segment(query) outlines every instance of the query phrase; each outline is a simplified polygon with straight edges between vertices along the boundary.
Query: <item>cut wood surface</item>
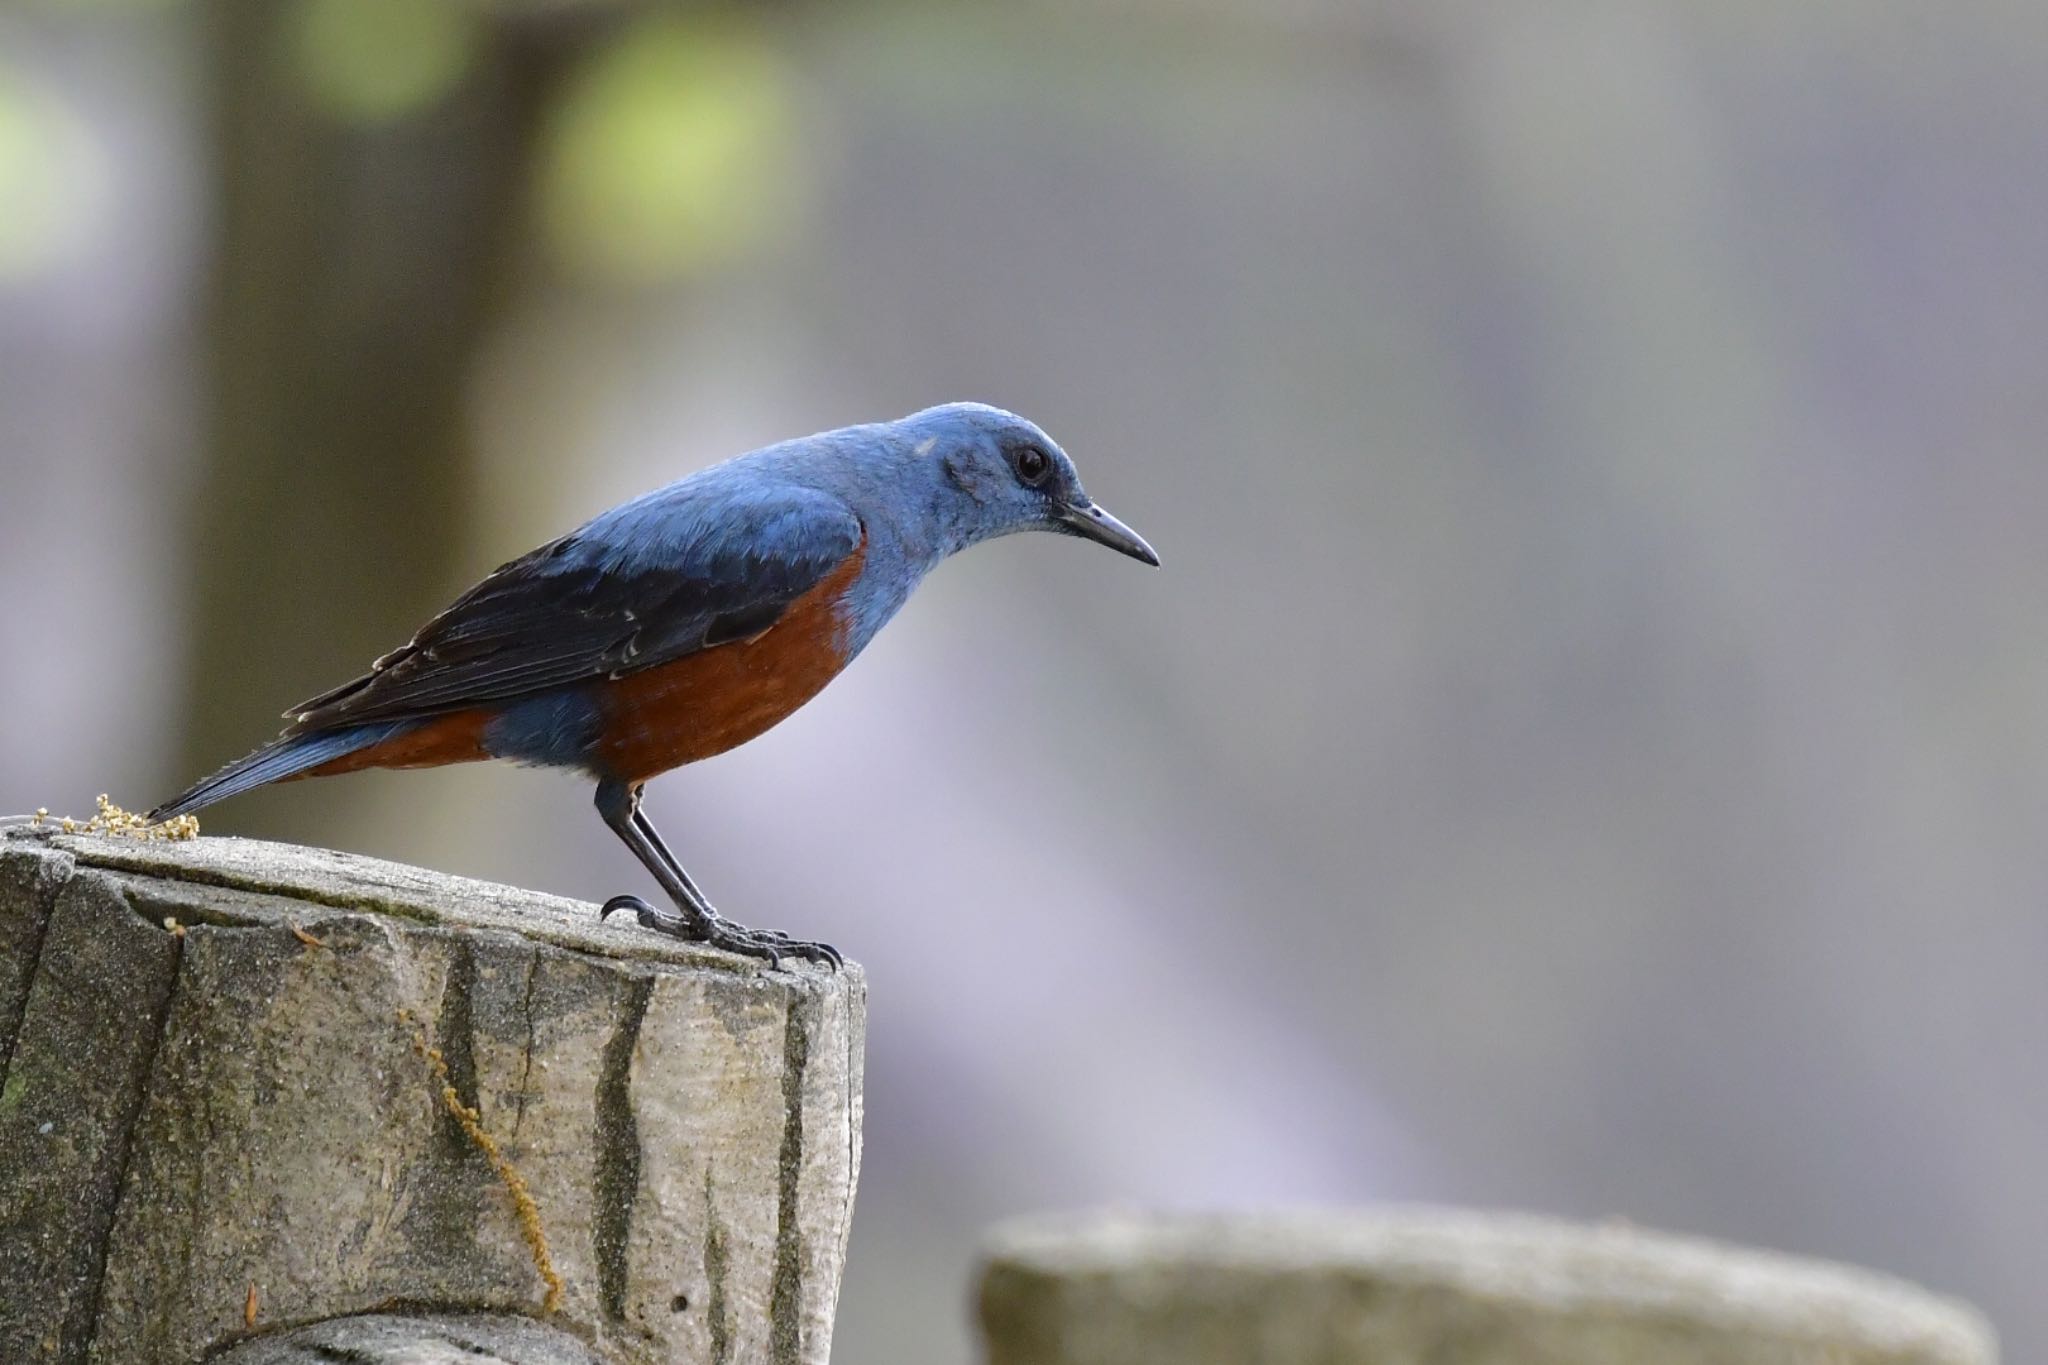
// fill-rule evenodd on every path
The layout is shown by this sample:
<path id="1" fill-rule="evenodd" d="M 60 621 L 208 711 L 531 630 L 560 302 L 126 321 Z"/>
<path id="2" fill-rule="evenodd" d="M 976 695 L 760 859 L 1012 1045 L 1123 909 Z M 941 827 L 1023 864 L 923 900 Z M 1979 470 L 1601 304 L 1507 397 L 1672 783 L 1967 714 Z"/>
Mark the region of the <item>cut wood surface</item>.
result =
<path id="1" fill-rule="evenodd" d="M 1530 1217 L 1418 1209 L 1281 1216 L 1147 1217 L 1110 1213 L 1027 1220 L 1001 1227 L 992 1237 L 981 1286 L 981 1317 L 990 1365 L 1548 1365 L 1996 1365 L 1996 1343 L 1975 1310 L 1893 1278 L 1846 1267 L 1611 1225 L 1585 1225 Z"/>
<path id="2" fill-rule="evenodd" d="M 501 1354 L 504 1360 L 820 1363 L 827 1359 L 859 1159 L 864 987 L 859 968 L 775 970 L 596 917 L 595 907 L 346 854 L 230 839 L 165 843 L 14 828 L 0 838 L 0 1361 L 190 1362 L 241 1342 L 236 1360 L 294 1360 L 281 1333 L 363 1313 L 479 1313 L 544 1320 L 546 1330 L 503 1325 L 507 1353 L 549 1340 L 583 1342 L 587 1356 Z M 386 1332 L 397 1319 L 362 1319 L 345 1330 Z"/>

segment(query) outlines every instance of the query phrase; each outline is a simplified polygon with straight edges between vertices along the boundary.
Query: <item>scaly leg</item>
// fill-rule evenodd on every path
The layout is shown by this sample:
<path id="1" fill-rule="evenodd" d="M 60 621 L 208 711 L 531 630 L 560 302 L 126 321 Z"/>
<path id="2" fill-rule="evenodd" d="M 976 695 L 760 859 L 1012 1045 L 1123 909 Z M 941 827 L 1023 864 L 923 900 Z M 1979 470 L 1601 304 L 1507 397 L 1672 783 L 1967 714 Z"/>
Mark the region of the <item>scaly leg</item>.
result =
<path id="1" fill-rule="evenodd" d="M 621 838 L 675 902 L 676 912 L 661 911 L 632 895 L 615 896 L 601 908 L 601 918 L 617 910 L 632 910 L 641 925 L 680 938 L 767 960 L 774 967 L 784 954 L 839 967 L 844 959 L 828 944 L 798 941 L 776 932 L 754 930 L 728 921 L 717 913 L 663 842 L 640 807 L 641 787 L 608 779 L 598 784 L 595 805 L 607 825 Z"/>

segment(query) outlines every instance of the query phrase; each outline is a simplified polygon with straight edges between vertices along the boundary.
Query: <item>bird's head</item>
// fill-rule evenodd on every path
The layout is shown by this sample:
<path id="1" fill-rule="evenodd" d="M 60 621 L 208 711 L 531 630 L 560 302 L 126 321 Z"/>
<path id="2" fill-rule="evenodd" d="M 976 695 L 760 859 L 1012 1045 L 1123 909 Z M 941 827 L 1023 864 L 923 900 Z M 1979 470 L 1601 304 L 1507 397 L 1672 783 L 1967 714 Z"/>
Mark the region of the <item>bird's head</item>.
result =
<path id="1" fill-rule="evenodd" d="M 942 511 L 962 546 L 1016 532 L 1048 531 L 1091 539 L 1152 566 L 1160 564 L 1156 554 L 1143 538 L 1091 499 L 1066 453 L 1033 423 L 1012 413 L 977 403 L 953 403 L 901 419 L 916 459 L 929 461 L 939 489 Z"/>

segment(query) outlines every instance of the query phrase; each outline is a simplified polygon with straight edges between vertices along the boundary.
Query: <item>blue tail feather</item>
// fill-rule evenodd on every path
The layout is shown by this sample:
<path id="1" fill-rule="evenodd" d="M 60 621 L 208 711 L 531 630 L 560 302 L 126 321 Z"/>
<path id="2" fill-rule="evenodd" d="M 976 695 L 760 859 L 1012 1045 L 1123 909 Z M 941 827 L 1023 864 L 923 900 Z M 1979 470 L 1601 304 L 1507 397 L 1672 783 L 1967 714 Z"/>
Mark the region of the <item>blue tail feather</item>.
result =
<path id="1" fill-rule="evenodd" d="M 224 767 L 150 812 L 146 819 L 155 822 L 192 812 L 239 793 L 302 773 L 317 766 L 379 743 L 415 723 L 409 720 L 366 724 L 335 730 L 283 737 Z"/>

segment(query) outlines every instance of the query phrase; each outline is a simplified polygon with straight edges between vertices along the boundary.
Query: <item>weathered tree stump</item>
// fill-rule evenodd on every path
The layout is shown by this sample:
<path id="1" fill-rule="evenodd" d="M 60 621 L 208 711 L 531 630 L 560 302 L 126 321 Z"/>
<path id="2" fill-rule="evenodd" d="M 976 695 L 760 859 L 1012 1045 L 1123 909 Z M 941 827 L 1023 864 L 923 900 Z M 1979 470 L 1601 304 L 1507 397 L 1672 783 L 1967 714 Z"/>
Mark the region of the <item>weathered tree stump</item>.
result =
<path id="1" fill-rule="evenodd" d="M 185 1362 L 239 1343 L 234 1360 L 317 1360 L 319 1334 L 355 1333 L 352 1360 L 464 1360 L 450 1323 L 507 1362 L 825 1362 L 859 1161 L 864 986 L 859 969 L 779 971 L 596 918 L 593 907 L 348 855 L 236 840 L 159 843 L 14 829 L 0 843 L 0 1361 Z M 391 1345 L 410 1314 L 423 1336 L 412 1354 Z"/>
<path id="2" fill-rule="evenodd" d="M 533 1319 L 469 1314 L 441 1316 L 372 1314 L 324 1321 L 301 1328 L 256 1337 L 212 1358 L 211 1365 L 428 1365 L 603 1365 L 603 1359 L 572 1334 Z"/>
<path id="3" fill-rule="evenodd" d="M 1526 1217 L 1411 1210 L 1375 1214 L 1148 1218 L 1107 1214 L 1021 1221 L 996 1230 L 980 1286 L 988 1365 L 1422 1365 L 1890 1365 L 1996 1365 L 1991 1330 L 1974 1310 L 1897 1280 L 1852 1268 L 1607 1225 L 1590 1226 Z"/>

